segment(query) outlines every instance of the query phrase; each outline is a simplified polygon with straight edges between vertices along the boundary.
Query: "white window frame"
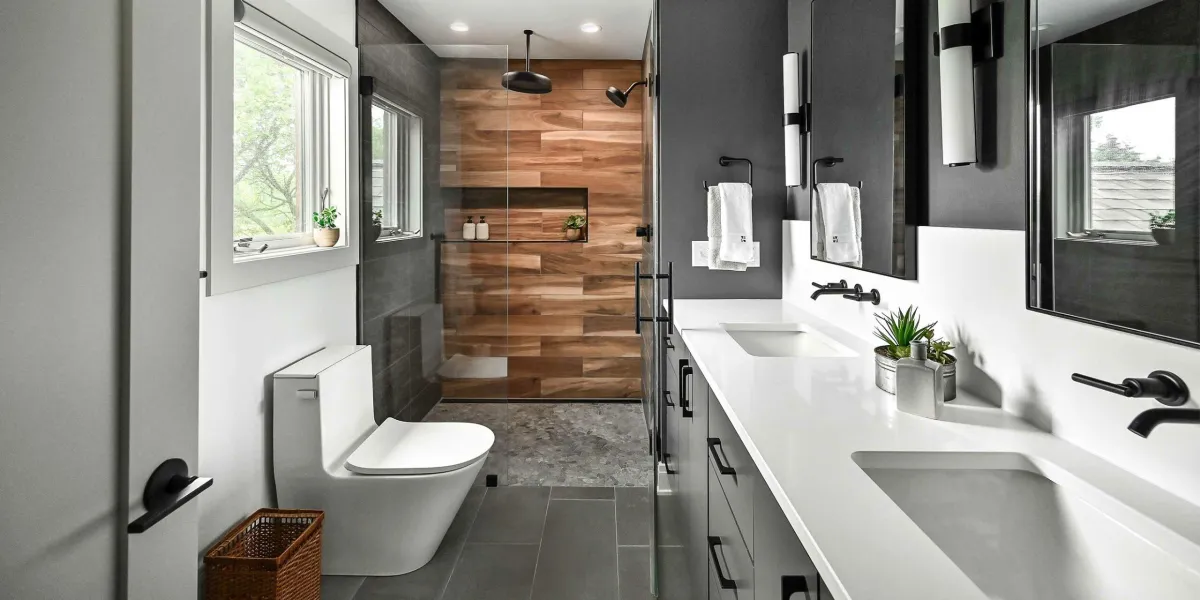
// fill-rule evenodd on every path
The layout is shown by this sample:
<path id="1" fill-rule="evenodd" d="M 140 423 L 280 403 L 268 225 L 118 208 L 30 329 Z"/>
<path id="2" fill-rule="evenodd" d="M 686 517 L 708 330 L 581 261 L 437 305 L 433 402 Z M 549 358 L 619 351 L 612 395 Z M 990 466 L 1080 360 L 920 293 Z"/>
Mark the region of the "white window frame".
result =
<path id="1" fill-rule="evenodd" d="M 204 215 L 206 244 L 201 253 L 201 269 L 207 271 L 206 294 L 216 295 L 359 264 L 358 128 L 350 125 L 357 122 L 357 48 L 283 0 L 256 0 L 253 5 L 246 3 L 242 22 L 234 24 L 233 2 L 209 2 L 209 34 L 206 47 L 208 63 L 208 191 Z M 306 223 L 304 236 L 282 235 L 270 240 L 256 238 L 254 242 L 267 241 L 274 250 L 259 254 L 235 253 L 233 226 L 233 62 L 235 28 L 283 46 L 318 70 L 331 75 L 329 79 L 314 77 L 313 98 L 337 98 L 326 106 L 306 108 L 306 133 L 314 132 L 303 141 L 325 150 L 316 154 L 324 164 L 313 172 L 305 173 L 305 178 L 328 176 L 328 180 L 309 179 L 303 183 L 306 190 L 329 190 L 326 202 L 338 206 L 342 240 L 332 248 L 317 248 L 311 241 L 311 225 Z M 305 222 L 313 209 L 306 204 L 319 199 L 306 195 Z M 319 88 L 328 84 L 328 93 Z"/>
<path id="2" fill-rule="evenodd" d="M 424 188 L 423 173 L 424 119 L 419 115 L 377 94 L 371 97 L 372 110 L 377 107 L 389 114 L 388 141 L 390 160 L 384 166 L 384 210 L 385 220 L 389 213 L 395 213 L 400 226 L 390 228 L 385 225 L 378 242 L 382 243 L 407 239 L 417 239 L 423 237 L 424 201 Z M 399 127 L 399 119 L 402 115 L 405 119 L 404 127 Z M 372 194 L 372 211 L 374 206 Z"/>

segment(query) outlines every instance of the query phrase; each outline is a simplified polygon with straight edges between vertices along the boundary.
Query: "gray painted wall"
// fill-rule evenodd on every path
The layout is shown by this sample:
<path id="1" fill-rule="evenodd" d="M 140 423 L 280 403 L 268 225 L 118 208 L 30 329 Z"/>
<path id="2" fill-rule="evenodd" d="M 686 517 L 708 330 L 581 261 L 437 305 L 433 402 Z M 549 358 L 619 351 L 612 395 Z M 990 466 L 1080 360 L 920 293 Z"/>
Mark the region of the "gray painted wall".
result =
<path id="1" fill-rule="evenodd" d="M 364 236 L 360 278 L 360 342 L 372 346 L 376 418 L 395 417 L 405 420 L 419 420 L 441 399 L 441 386 L 431 369 L 440 364 L 442 355 L 441 307 L 436 299 L 438 244 L 431 235 L 444 233 L 443 206 L 440 184 L 440 63 L 438 57 L 376 0 L 358 0 L 358 33 L 361 75 L 374 77 L 378 94 L 422 116 L 424 129 L 424 234 L 423 238 L 377 243 Z M 365 180 L 362 186 L 362 231 L 370 232 L 371 199 L 370 168 L 364 167 Z M 369 133 L 362 138 L 362 157 L 365 165 L 369 164 L 371 143 Z M 363 104 L 364 123 L 369 123 L 369 101 Z"/>
<path id="2" fill-rule="evenodd" d="M 1024 0 L 1008 0 L 1005 4 L 1004 56 L 996 62 L 985 64 L 976 69 L 977 109 L 979 124 L 980 163 L 974 165 L 950 168 L 944 166 L 941 159 L 940 74 L 938 61 L 931 51 L 925 53 L 928 71 L 926 113 L 928 149 L 927 170 L 928 222 L 932 226 L 990 229 L 1024 229 L 1027 157 L 1026 114 L 1025 26 L 1027 6 Z M 789 51 L 806 53 L 809 46 L 809 0 L 789 0 Z M 789 189 L 790 214 L 797 219 L 810 219 L 807 188 Z M 926 0 L 924 6 L 926 41 L 936 30 L 936 0 Z M 976 8 L 988 3 L 983 0 L 973 0 Z"/>
<path id="3" fill-rule="evenodd" d="M 70 1 L 49 0 L 41 2 L 2 2 L 0 10 L 0 79 L 11 83 L 0 86 L 0 172 L 5 217 L 0 224 L 0 326 L 0 456 L 0 541 L 0 598 L 111 598 L 116 596 L 118 522 L 118 336 L 120 183 L 121 3 L 117 0 Z"/>
<path id="4" fill-rule="evenodd" d="M 780 223 L 784 219 L 786 198 L 783 176 L 783 150 L 781 57 L 787 50 L 787 0 L 660 0 L 660 51 L 661 235 L 662 261 L 674 261 L 676 268 L 675 295 L 679 298 L 777 298 L 781 296 L 782 238 Z M 741 273 L 712 271 L 691 265 L 691 241 L 706 239 L 705 192 L 701 189 L 702 181 L 746 181 L 745 165 L 722 167 L 716 162 L 721 155 L 745 157 L 754 161 L 754 237 L 761 245 L 761 266 Z"/>

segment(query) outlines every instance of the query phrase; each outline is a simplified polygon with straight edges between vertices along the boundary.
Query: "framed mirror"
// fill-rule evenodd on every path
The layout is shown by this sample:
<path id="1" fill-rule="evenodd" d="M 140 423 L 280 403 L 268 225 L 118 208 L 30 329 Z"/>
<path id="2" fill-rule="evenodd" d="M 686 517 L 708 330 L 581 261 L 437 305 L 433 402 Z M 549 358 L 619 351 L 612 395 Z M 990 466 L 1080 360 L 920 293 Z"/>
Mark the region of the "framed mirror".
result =
<path id="1" fill-rule="evenodd" d="M 1028 308 L 1200 348 L 1200 146 L 1200 0 L 1030 0 L 1030 151 Z"/>
<path id="2" fill-rule="evenodd" d="M 812 109 L 809 169 L 813 258 L 898 278 L 916 279 L 916 227 L 924 197 L 921 182 L 923 178 L 921 96 L 924 87 L 921 27 L 918 4 L 913 0 L 813 0 L 811 7 L 811 49 L 809 86 Z"/>

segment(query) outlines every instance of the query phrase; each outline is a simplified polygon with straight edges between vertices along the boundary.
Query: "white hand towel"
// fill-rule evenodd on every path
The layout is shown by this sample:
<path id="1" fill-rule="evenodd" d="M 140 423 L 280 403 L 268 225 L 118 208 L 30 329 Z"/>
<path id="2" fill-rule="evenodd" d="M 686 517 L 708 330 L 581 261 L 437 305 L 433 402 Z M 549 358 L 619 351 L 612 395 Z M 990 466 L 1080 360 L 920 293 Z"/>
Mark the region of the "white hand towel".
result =
<path id="1" fill-rule="evenodd" d="M 862 260 L 860 189 L 844 183 L 826 183 L 818 185 L 819 221 L 821 225 L 821 239 L 825 260 L 861 268 Z"/>
<path id="2" fill-rule="evenodd" d="M 745 183 L 720 183 L 721 234 L 720 259 L 726 261 L 747 264 L 753 259 L 753 238 L 752 189 L 750 185 Z"/>
<path id="3" fill-rule="evenodd" d="M 706 203 L 707 207 L 708 267 L 711 270 L 746 271 L 746 263 L 737 263 L 724 261 L 720 259 L 722 221 L 721 202 L 721 193 L 719 187 L 715 185 L 708 188 L 707 199 Z"/>

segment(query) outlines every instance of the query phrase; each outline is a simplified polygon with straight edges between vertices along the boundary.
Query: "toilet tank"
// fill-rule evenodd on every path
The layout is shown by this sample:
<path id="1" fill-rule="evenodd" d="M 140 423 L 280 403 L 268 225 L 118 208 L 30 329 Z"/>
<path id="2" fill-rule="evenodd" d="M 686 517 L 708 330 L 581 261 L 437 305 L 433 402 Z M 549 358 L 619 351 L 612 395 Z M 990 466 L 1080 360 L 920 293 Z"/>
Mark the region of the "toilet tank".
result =
<path id="1" fill-rule="evenodd" d="M 374 421 L 371 348 L 367 346 L 336 346 L 321 350 L 274 374 L 273 397 L 273 439 L 275 478 L 278 487 L 293 478 L 313 477 L 342 471 L 345 459 L 377 425 Z"/>

